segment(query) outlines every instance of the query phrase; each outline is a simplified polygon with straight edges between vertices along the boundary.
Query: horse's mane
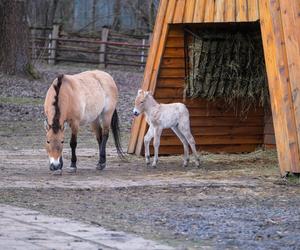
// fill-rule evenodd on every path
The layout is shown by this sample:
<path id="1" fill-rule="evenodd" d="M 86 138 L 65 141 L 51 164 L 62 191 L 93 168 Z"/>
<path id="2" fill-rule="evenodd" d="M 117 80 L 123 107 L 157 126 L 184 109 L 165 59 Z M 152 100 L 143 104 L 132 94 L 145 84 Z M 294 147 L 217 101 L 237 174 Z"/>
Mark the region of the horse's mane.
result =
<path id="1" fill-rule="evenodd" d="M 58 133 L 58 132 L 60 128 L 61 127 L 59 122 L 60 116 L 60 109 L 58 105 L 58 99 L 61 86 L 64 75 L 62 74 L 57 77 L 57 83 L 53 85 L 56 95 L 55 94 L 53 105 L 55 109 L 55 112 L 53 117 L 52 128 L 54 133 Z"/>

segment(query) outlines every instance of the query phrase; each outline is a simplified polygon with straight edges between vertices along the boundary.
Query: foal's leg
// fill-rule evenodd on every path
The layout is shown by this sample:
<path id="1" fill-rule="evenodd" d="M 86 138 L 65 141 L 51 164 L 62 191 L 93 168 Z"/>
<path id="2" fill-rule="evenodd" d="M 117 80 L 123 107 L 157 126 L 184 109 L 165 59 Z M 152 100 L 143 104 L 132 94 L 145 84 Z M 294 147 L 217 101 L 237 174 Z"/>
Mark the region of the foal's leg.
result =
<path id="1" fill-rule="evenodd" d="M 195 141 L 193 135 L 191 133 L 190 128 L 189 121 L 187 122 L 181 122 L 178 127 L 180 131 L 184 136 L 188 142 L 191 148 L 195 158 L 197 168 L 198 167 L 200 167 L 200 161 L 195 145 Z"/>
<path id="2" fill-rule="evenodd" d="M 67 172 L 71 173 L 75 173 L 77 169 L 76 163 L 77 161 L 76 152 L 77 142 L 77 138 L 78 130 L 79 126 L 75 124 L 71 124 L 71 129 L 72 131 L 70 143 L 71 151 L 71 163 L 69 168 L 67 168 Z"/>
<path id="3" fill-rule="evenodd" d="M 102 116 L 102 138 L 100 146 L 100 158 L 96 168 L 99 170 L 103 170 L 106 166 L 106 145 L 109 135 L 109 131 L 112 117 L 114 110 L 113 110 L 109 112 L 105 112 Z"/>
<path id="4" fill-rule="evenodd" d="M 188 166 L 189 160 L 189 146 L 188 142 L 184 136 L 180 131 L 177 126 L 171 128 L 181 141 L 183 145 L 184 149 L 184 162 L 183 166 L 186 167 Z"/>
<path id="5" fill-rule="evenodd" d="M 150 125 L 148 130 L 145 136 L 144 137 L 144 142 L 145 152 L 146 164 L 149 165 L 150 163 L 150 153 L 149 148 L 150 142 L 154 135 L 154 130 L 153 126 Z"/>
<path id="6" fill-rule="evenodd" d="M 162 134 L 162 128 L 156 128 L 158 127 L 154 128 L 154 139 L 153 143 L 154 147 L 154 158 L 153 162 L 152 167 L 156 168 L 156 167 L 158 160 L 158 154 L 160 142 L 161 132 Z"/>

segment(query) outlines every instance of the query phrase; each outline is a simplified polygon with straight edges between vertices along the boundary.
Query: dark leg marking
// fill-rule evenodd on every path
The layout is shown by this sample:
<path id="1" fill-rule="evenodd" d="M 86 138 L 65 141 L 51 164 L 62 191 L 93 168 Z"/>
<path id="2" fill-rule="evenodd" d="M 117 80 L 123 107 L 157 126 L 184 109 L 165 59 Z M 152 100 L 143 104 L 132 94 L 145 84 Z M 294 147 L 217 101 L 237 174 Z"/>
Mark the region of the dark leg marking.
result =
<path id="1" fill-rule="evenodd" d="M 74 168 L 75 172 L 77 167 L 76 165 L 77 159 L 76 154 L 77 140 L 77 136 L 74 134 L 72 134 L 70 142 L 71 151 L 72 151 L 71 159 L 71 163 L 70 168 Z"/>
<path id="2" fill-rule="evenodd" d="M 101 143 L 99 149 L 99 161 L 97 165 L 97 169 L 99 170 L 103 170 L 105 168 L 106 164 L 106 145 L 108 138 L 109 134 L 107 133 L 108 134 L 103 134 L 102 137 Z"/>

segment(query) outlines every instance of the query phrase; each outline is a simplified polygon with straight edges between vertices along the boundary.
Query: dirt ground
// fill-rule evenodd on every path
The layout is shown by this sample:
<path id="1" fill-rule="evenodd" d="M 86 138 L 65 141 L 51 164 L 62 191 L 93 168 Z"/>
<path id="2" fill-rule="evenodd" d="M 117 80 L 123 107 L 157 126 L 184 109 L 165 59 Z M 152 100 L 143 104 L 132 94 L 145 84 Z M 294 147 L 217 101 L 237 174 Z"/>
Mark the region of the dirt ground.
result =
<path id="1" fill-rule="evenodd" d="M 182 249 L 300 249 L 300 185 L 298 179 L 288 182 L 279 176 L 278 164 L 275 151 L 258 150 L 250 154 L 231 155 L 202 153 L 202 166 L 199 170 L 192 164 L 187 168 L 182 168 L 182 156 L 161 157 L 157 169 L 147 168 L 142 158 L 128 155 L 126 163 L 119 160 L 111 142 L 109 143 L 107 168 L 103 172 L 96 171 L 97 153 L 97 144 L 89 128 L 82 128 L 79 136 L 78 151 L 78 171 L 75 175 L 63 172 L 62 176 L 54 176 L 49 171 L 46 153 L 43 149 L 44 139 L 42 106 L 43 98 L 52 79 L 59 73 L 75 73 L 86 69 L 85 67 L 63 66 L 48 67 L 43 65 L 39 67 L 42 79 L 31 81 L 18 77 L 0 76 L 0 203 L 33 209 L 51 215 L 69 218 L 101 226 L 110 229 L 134 233 L 150 239 Z M 120 99 L 119 110 L 123 135 L 123 147 L 126 148 L 130 130 L 132 105 L 136 91 L 142 78 L 142 74 L 138 72 L 123 72 L 119 70 L 108 70 L 117 81 L 120 91 Z M 70 149 L 65 147 L 65 165 L 70 163 Z"/>

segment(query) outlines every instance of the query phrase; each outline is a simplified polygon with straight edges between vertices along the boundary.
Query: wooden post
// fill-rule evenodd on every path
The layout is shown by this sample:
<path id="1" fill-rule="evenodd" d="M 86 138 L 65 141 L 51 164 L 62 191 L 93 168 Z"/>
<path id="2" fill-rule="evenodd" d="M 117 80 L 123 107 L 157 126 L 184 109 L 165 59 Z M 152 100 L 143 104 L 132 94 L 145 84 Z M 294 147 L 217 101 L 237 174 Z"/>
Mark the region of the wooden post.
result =
<path id="1" fill-rule="evenodd" d="M 108 41 L 109 29 L 107 27 L 103 27 L 102 29 L 101 38 L 101 42 L 102 42 L 100 46 L 100 53 L 99 60 L 99 64 L 103 64 L 106 69 L 107 64 L 106 47 L 106 42 Z"/>
<path id="2" fill-rule="evenodd" d="M 287 47 L 288 43 L 285 42 L 284 32 L 286 28 L 281 18 L 281 12 L 279 0 L 263 0 L 259 6 L 260 16 L 260 20 L 265 59 L 268 78 L 270 96 L 277 151 L 280 168 L 283 177 L 287 172 L 300 173 L 300 162 L 299 143 L 297 133 L 297 118 L 294 109 L 295 102 L 293 99 L 291 80 L 291 67 L 288 62 L 287 53 L 289 49 Z M 297 32 L 295 25 L 293 32 Z M 295 70 L 298 65 L 295 64 Z"/>
<path id="3" fill-rule="evenodd" d="M 48 63 L 51 64 L 55 64 L 56 53 L 57 45 L 57 40 L 59 37 L 59 32 L 60 26 L 56 24 L 57 25 L 53 25 L 52 33 L 49 33 L 52 35 L 49 35 L 50 40 L 49 43 L 49 54 Z"/>

